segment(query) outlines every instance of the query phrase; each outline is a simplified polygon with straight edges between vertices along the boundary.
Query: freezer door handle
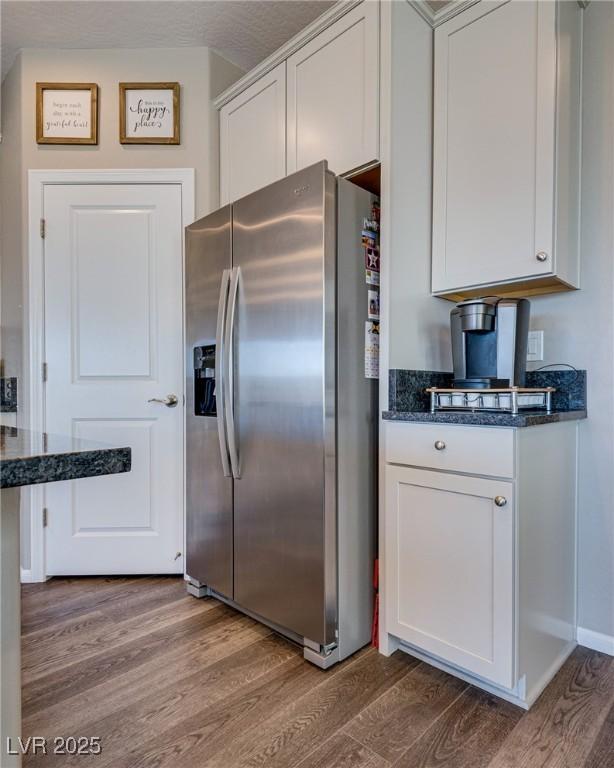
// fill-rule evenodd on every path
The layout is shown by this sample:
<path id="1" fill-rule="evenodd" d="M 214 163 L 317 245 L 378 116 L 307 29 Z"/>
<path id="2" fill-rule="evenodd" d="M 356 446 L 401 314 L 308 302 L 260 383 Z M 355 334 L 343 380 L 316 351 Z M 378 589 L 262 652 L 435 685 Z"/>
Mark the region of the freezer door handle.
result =
<path id="1" fill-rule="evenodd" d="M 222 274 L 218 306 L 216 332 L 215 378 L 217 423 L 221 459 L 224 476 L 231 477 L 227 436 L 226 413 L 226 408 L 224 386 L 224 330 L 227 311 L 230 276 L 230 270 L 225 269 Z"/>
<path id="2" fill-rule="evenodd" d="M 234 267 L 231 273 L 224 345 L 225 367 L 223 376 L 224 382 L 224 394 L 228 445 L 232 474 L 235 479 L 240 479 L 240 468 L 234 416 L 234 362 L 233 358 L 234 328 L 236 306 L 240 275 L 240 267 Z"/>

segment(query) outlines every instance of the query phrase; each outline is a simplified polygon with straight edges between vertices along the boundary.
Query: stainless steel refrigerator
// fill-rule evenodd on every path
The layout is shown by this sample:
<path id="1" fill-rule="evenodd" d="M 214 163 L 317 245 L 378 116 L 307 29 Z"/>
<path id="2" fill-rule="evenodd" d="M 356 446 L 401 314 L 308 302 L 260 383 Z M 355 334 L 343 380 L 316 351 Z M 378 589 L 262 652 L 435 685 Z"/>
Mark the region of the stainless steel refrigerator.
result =
<path id="1" fill-rule="evenodd" d="M 364 357 L 367 289 L 361 231 L 374 201 L 373 195 L 328 171 L 324 161 L 270 185 L 190 225 L 186 231 L 186 406 L 187 516 L 186 539 L 188 590 L 196 596 L 213 594 L 303 645 L 306 659 L 326 668 L 369 643 L 372 619 L 377 483 L 377 381 L 365 378 Z"/>

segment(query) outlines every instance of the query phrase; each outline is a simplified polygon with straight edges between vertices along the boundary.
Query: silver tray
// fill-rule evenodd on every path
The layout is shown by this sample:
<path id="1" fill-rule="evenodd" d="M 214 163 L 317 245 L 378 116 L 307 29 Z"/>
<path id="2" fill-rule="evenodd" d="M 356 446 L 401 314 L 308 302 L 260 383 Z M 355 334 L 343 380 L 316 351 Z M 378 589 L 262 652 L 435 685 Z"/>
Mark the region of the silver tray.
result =
<path id="1" fill-rule="evenodd" d="M 552 393 L 557 390 L 551 387 L 545 388 L 521 388 L 515 387 L 500 389 L 453 389 L 432 387 L 425 390 L 430 396 L 430 409 L 432 413 L 443 410 L 459 410 L 507 412 L 515 415 L 521 410 L 542 410 L 549 414 L 552 410 Z"/>

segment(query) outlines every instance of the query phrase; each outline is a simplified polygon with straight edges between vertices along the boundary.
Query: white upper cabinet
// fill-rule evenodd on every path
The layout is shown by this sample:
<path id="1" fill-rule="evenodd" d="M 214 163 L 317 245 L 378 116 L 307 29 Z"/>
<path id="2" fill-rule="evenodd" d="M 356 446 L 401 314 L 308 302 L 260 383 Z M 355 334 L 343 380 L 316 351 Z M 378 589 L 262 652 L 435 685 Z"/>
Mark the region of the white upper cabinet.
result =
<path id="1" fill-rule="evenodd" d="M 218 101 L 220 108 L 220 198 L 223 205 L 297 170 L 324 159 L 328 160 L 329 168 L 338 174 L 344 174 L 379 159 L 379 1 L 365 0 L 348 11 L 334 7 L 272 56 L 278 61 L 286 49 L 285 61 L 254 81 L 255 73 L 249 74 L 230 89 L 236 95 L 229 99 L 223 93 Z"/>
<path id="2" fill-rule="evenodd" d="M 329 168 L 340 175 L 379 158 L 379 3 L 367 0 L 343 16 L 287 59 L 287 172 L 292 172 L 324 159 L 328 160 Z"/>
<path id="3" fill-rule="evenodd" d="M 285 142 L 286 120 L 286 63 L 282 62 L 231 101 L 223 106 L 220 112 L 220 201 L 223 206 L 286 175 L 286 151 Z"/>
<path id="4" fill-rule="evenodd" d="M 579 286 L 578 229 L 579 194 L 581 10 L 576 2 L 540 2 L 520 0 L 497 2 L 483 0 L 435 29 L 433 227 L 432 291 L 437 294 L 470 295 L 490 286 L 500 292 L 539 293 Z"/>

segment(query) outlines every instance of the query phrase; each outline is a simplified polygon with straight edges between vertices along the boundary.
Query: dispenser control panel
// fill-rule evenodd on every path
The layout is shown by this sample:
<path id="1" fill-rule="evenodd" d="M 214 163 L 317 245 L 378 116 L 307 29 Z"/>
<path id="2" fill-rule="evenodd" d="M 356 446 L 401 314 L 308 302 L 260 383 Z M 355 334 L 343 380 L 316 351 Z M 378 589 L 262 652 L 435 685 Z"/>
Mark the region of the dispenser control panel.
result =
<path id="1" fill-rule="evenodd" d="M 205 346 L 198 346 L 194 348 L 194 401 L 195 415 L 216 417 L 215 365 L 216 347 L 214 344 Z"/>

